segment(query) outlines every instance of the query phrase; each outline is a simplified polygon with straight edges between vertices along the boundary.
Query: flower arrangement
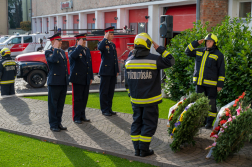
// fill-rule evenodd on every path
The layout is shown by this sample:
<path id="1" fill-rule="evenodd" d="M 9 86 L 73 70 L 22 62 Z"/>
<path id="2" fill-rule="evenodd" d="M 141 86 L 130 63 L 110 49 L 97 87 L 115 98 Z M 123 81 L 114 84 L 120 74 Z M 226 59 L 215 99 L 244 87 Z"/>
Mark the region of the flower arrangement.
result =
<path id="1" fill-rule="evenodd" d="M 215 139 L 214 143 L 206 148 L 207 149 L 205 150 L 210 149 L 210 150 L 206 158 L 210 158 L 212 154 L 217 162 L 225 160 L 228 156 L 232 153 L 238 152 L 243 146 L 245 141 L 249 139 L 249 137 L 252 132 L 252 111 L 250 108 L 249 100 L 245 97 L 246 93 L 244 91 L 243 93 L 240 97 L 233 102 L 235 103 L 228 108 L 225 108 L 224 112 L 222 113 L 217 128 L 216 126 L 210 135 L 210 137 L 216 138 Z"/>
<path id="2" fill-rule="evenodd" d="M 207 97 L 206 98 L 204 94 L 200 94 L 194 93 L 189 97 L 179 106 L 177 110 L 175 110 L 173 118 L 170 123 L 170 127 L 168 128 L 168 132 L 170 136 L 174 139 L 170 146 L 173 151 L 179 151 L 181 146 L 182 145 L 186 143 L 195 145 L 195 142 L 193 138 L 197 133 L 204 121 L 206 116 L 207 116 L 210 109 L 209 101 Z"/>

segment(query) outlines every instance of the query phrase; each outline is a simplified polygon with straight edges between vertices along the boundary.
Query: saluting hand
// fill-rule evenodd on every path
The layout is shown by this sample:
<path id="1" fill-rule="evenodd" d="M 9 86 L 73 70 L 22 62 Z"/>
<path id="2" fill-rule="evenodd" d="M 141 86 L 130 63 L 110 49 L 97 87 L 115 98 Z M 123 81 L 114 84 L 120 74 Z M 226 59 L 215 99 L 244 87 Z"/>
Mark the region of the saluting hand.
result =
<path id="1" fill-rule="evenodd" d="M 153 41 L 152 41 L 154 49 L 155 49 L 156 51 L 159 46 L 158 44 Z"/>
<path id="2" fill-rule="evenodd" d="M 198 40 L 198 43 L 201 45 L 204 41 L 204 39 L 200 39 L 202 40 Z"/>
<path id="3" fill-rule="evenodd" d="M 54 48 L 58 49 L 59 47 L 59 41 L 57 40 L 55 40 L 53 47 Z"/>
<path id="4" fill-rule="evenodd" d="M 109 33 L 108 31 L 106 34 L 105 32 L 104 38 L 108 39 Z"/>
<path id="5" fill-rule="evenodd" d="M 81 39 L 77 42 L 79 43 L 77 44 L 82 46 L 84 41 L 82 40 L 84 39 Z"/>

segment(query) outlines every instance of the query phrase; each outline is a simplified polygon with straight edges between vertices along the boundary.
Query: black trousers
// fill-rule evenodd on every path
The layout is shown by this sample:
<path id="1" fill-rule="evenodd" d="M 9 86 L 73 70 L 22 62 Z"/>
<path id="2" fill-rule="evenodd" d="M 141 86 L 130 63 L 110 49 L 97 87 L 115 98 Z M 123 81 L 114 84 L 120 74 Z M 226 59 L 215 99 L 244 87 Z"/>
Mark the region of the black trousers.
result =
<path id="1" fill-rule="evenodd" d="M 196 92 L 199 93 L 203 93 L 208 97 L 210 101 L 209 103 L 211 106 L 211 111 L 209 111 L 209 114 L 206 120 L 206 123 L 212 124 L 217 114 L 216 102 L 217 94 L 217 87 L 209 87 L 198 85 L 196 85 Z"/>
<path id="2" fill-rule="evenodd" d="M 59 128 L 57 127 L 61 124 L 63 111 L 66 95 L 67 89 L 67 85 L 49 85 L 48 88 L 48 111 L 50 128 Z"/>
<path id="3" fill-rule="evenodd" d="M 116 76 L 100 76 L 101 81 L 100 82 L 100 89 L 99 87 L 100 95 L 100 105 L 102 113 L 108 113 L 112 111 L 112 102 L 114 94 L 115 87 L 116 81 Z"/>
<path id="4" fill-rule="evenodd" d="M 1 93 L 2 97 L 4 95 L 11 95 L 15 94 L 15 90 L 14 85 L 16 83 L 13 83 L 9 84 L 1 84 Z"/>
<path id="5" fill-rule="evenodd" d="M 72 83 L 72 113 L 73 119 L 74 121 L 79 120 L 86 118 L 85 113 L 85 111 L 88 99 L 89 91 L 89 85 L 83 85 Z"/>
<path id="6" fill-rule="evenodd" d="M 133 104 L 132 103 L 133 113 L 133 122 L 131 126 L 131 137 L 134 147 L 134 149 L 139 149 L 147 151 L 149 150 L 149 148 L 152 136 L 155 134 L 157 128 L 159 112 L 158 107 L 158 105 L 149 106 L 143 107 L 137 107 Z"/>

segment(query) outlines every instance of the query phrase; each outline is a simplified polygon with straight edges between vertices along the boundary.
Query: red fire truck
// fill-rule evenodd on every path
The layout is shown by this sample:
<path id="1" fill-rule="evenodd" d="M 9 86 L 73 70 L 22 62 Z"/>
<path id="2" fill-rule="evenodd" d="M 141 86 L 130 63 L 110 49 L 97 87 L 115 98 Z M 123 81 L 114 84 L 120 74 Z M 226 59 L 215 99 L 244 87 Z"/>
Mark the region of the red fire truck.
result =
<path id="1" fill-rule="evenodd" d="M 43 87 L 46 82 L 48 71 L 49 70 L 47 64 L 45 57 L 45 50 L 50 49 L 52 43 L 48 40 L 45 46 L 43 51 L 27 53 L 19 55 L 15 58 L 17 65 L 17 78 L 23 78 L 27 82 L 33 87 L 36 88 Z M 134 41 L 135 35 L 133 34 L 119 33 L 115 33 L 114 38 L 112 42 L 114 42 L 116 46 L 119 64 L 119 70 L 122 70 L 123 65 L 123 61 L 127 59 L 128 54 L 127 49 L 127 43 L 133 43 Z M 88 34 L 87 39 L 87 46 L 90 50 L 92 58 L 93 73 L 98 74 L 101 60 L 101 54 L 97 47 L 98 42 L 104 38 L 104 34 Z M 76 41 L 76 38 L 72 36 L 62 36 L 62 45 L 61 50 L 62 48 L 65 52 L 68 60 L 68 48 L 75 45 Z M 68 61 L 68 71 L 70 71 L 69 59 Z"/>

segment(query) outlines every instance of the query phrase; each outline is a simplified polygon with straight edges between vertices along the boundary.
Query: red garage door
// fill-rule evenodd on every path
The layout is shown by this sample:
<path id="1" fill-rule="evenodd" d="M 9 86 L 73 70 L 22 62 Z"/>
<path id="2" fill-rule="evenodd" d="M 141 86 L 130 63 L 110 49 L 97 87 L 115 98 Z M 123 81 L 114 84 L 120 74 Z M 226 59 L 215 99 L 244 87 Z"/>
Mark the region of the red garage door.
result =
<path id="1" fill-rule="evenodd" d="M 168 7 L 168 9 L 165 15 L 172 15 L 173 17 L 173 31 L 184 31 L 184 30 L 189 28 L 193 28 L 193 22 L 196 22 L 196 5 L 186 5 L 184 6 Z"/>

